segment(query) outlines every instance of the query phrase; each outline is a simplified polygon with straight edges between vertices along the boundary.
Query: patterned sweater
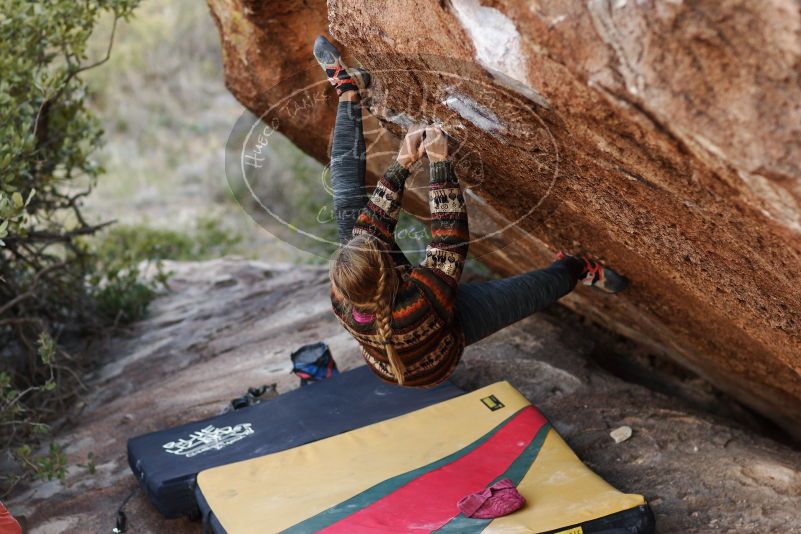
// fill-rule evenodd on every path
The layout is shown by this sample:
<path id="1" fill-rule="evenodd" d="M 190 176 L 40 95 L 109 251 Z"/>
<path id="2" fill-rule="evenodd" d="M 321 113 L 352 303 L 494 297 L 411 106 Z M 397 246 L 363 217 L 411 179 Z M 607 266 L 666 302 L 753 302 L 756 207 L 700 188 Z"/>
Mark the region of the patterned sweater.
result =
<path id="1" fill-rule="evenodd" d="M 392 309 L 392 342 L 406 368 L 404 385 L 412 387 L 428 387 L 436 385 L 450 376 L 459 362 L 464 348 L 464 338 L 455 316 L 455 300 L 457 285 L 463 269 L 468 249 L 469 231 L 464 199 L 460 186 L 449 161 L 431 163 L 429 194 L 432 240 L 427 247 L 425 260 L 418 266 L 412 266 L 397 246 L 394 235 L 408 171 L 395 161 L 386 171 L 354 226 L 353 235 L 368 233 L 384 241 L 391 249 L 400 281 Z M 364 324 L 355 321 L 347 306 L 331 294 L 334 311 L 344 326 L 360 343 L 364 358 L 380 378 L 388 382 L 397 383 L 388 362 L 374 321 Z"/>

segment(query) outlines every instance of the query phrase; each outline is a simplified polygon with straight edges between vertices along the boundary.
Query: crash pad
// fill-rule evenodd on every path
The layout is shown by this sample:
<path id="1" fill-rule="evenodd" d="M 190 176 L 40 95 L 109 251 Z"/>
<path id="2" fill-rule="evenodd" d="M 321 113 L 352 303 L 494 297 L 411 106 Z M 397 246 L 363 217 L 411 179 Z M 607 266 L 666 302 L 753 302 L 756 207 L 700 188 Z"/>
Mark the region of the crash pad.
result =
<path id="1" fill-rule="evenodd" d="M 199 512 L 194 492 L 196 474 L 202 470 L 292 448 L 419 409 L 461 395 L 463 391 L 448 382 L 427 390 L 414 390 L 384 383 L 365 365 L 356 369 L 284 394 L 267 401 L 221 415 L 139 436 L 128 440 L 128 459 L 131 469 L 152 502 L 165 517 L 197 516 Z"/>
<path id="2" fill-rule="evenodd" d="M 571 534 L 617 530 L 634 534 L 653 532 L 653 517 L 643 496 L 619 492 L 584 465 L 539 411 L 507 382 L 499 382 L 479 390 L 397 417 L 299 447 L 203 471 L 197 477 L 197 491 L 215 519 L 209 524 L 215 532 L 235 534 L 274 532 L 298 533 L 483 532 L 567 532 Z M 512 479 L 528 504 L 510 515 L 492 520 L 467 518 L 459 514 L 457 503 L 460 498 L 505 478 Z"/>

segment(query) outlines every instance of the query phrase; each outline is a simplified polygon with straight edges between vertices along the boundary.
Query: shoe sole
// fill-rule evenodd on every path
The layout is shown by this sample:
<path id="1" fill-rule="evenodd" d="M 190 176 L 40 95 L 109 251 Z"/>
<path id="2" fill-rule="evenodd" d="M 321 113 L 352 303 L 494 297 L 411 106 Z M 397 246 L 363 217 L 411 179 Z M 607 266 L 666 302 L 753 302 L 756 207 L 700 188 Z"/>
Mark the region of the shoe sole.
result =
<path id="1" fill-rule="evenodd" d="M 338 61 L 341 61 L 341 55 L 338 49 L 329 41 L 325 37 L 321 35 L 315 41 L 313 48 L 313 55 L 321 67 L 332 65 Z"/>

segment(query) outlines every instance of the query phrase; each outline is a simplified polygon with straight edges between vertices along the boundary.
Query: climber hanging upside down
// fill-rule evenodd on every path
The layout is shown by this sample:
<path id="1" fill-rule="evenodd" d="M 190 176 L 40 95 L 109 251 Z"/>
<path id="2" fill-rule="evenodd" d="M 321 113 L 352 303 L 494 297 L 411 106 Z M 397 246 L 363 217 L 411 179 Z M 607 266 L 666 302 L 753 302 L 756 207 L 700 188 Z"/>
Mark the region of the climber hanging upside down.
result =
<path id="1" fill-rule="evenodd" d="M 416 387 L 434 386 L 449 377 L 459 362 L 465 347 L 545 308 L 573 290 L 578 281 L 612 294 L 625 289 L 627 280 L 610 269 L 588 259 L 560 253 L 549 267 L 505 279 L 459 285 L 468 250 L 468 219 L 462 192 L 448 155 L 447 137 L 437 126 L 410 127 L 395 161 L 389 166 L 368 200 L 364 190 L 366 151 L 363 137 L 360 92 L 370 86 L 370 74 L 362 69 L 346 69 L 336 48 L 321 35 L 314 44 L 314 55 L 339 95 L 330 166 L 339 239 L 342 244 L 331 260 L 332 307 L 345 328 L 358 340 L 367 363 L 385 381 Z M 421 265 L 412 266 L 393 238 L 406 182 L 412 164 L 427 156 L 430 170 L 429 198 L 432 240 Z"/>

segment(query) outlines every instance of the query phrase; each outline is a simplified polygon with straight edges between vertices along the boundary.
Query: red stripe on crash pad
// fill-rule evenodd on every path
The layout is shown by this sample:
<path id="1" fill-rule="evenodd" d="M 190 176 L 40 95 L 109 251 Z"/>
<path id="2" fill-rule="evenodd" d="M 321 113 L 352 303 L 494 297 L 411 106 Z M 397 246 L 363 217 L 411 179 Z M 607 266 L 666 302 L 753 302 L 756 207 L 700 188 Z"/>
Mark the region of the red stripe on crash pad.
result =
<path id="1" fill-rule="evenodd" d="M 379 500 L 320 531 L 330 534 L 344 534 L 408 532 L 432 532 L 460 514 L 456 503 L 469 493 L 482 490 L 504 472 L 532 441 L 539 430 L 547 421 L 534 407 L 527 407 L 521 411 L 481 446 L 455 461 L 424 474 Z M 377 449 L 374 454 L 382 454 Z"/>

